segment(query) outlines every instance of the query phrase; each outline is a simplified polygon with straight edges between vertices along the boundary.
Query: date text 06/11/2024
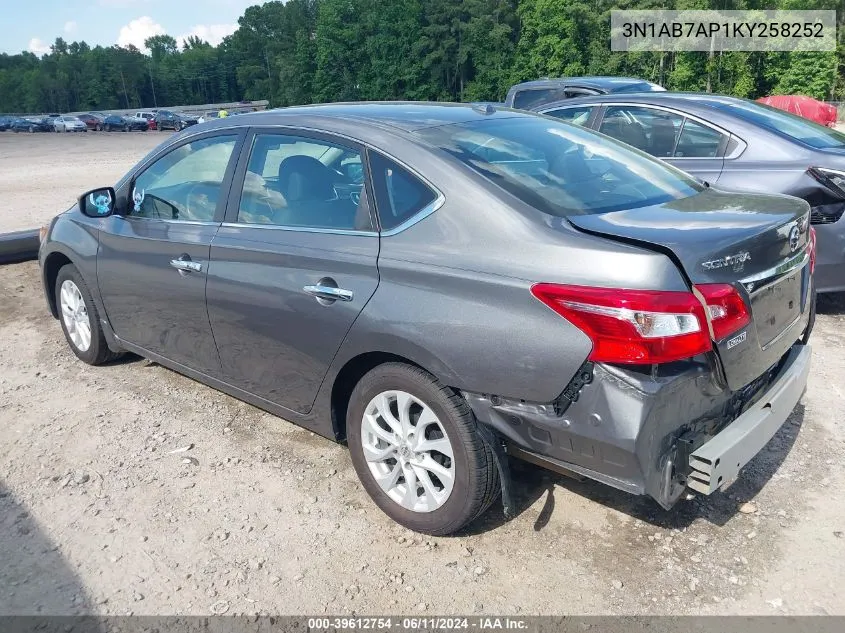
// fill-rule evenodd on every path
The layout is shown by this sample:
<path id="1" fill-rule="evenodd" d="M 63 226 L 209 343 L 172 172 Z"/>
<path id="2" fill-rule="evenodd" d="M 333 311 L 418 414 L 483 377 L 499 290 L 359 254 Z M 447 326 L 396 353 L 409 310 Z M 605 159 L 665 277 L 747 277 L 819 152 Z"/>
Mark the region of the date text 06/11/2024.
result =
<path id="1" fill-rule="evenodd" d="M 372 631 L 434 631 L 467 630 L 528 630 L 528 624 L 525 619 L 510 617 L 495 617 L 488 616 L 475 618 L 457 617 L 324 617 L 308 618 L 307 627 L 309 631 L 367 630 Z"/>

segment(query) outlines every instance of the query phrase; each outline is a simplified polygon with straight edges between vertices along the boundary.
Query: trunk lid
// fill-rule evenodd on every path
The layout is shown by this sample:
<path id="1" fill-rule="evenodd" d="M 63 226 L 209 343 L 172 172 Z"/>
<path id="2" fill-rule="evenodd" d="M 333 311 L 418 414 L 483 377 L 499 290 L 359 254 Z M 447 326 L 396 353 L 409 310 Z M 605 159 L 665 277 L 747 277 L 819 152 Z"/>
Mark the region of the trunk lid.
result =
<path id="1" fill-rule="evenodd" d="M 707 189 L 694 196 L 648 207 L 589 215 L 575 215 L 568 218 L 571 224 L 583 231 L 665 252 L 675 259 L 692 284 L 729 283 L 736 287 L 749 307 L 752 319 L 748 326 L 713 344 L 721 360 L 728 385 L 733 391 L 747 385 L 773 365 L 800 336 L 809 316 L 810 275 L 808 266 L 809 208 L 806 202 L 792 197 L 729 193 Z"/>

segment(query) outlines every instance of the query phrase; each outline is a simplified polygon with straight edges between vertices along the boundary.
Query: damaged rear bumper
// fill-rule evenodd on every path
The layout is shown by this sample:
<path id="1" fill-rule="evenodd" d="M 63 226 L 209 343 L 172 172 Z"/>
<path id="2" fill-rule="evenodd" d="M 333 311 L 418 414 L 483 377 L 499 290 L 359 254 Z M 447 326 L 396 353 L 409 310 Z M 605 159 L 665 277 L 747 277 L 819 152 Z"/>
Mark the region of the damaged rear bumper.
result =
<path id="1" fill-rule="evenodd" d="M 577 389 L 554 403 L 533 403 L 483 394 L 463 393 L 478 420 L 494 428 L 504 438 L 511 455 L 560 471 L 577 473 L 633 494 L 647 494 L 668 509 L 690 488 L 707 495 L 728 481 L 765 446 L 791 413 L 805 389 L 810 363 L 810 346 L 796 343 L 775 365 L 744 389 L 732 392 L 723 384 L 715 367 L 702 358 L 654 368 L 637 369 L 587 364 L 579 373 Z"/>
<path id="2" fill-rule="evenodd" d="M 741 469 L 768 443 L 785 421 L 804 393 L 810 369 L 811 349 L 809 345 L 795 345 L 790 351 L 780 375 L 763 397 L 720 432 L 694 451 L 689 458 L 690 471 L 687 482 L 688 487 L 703 494 L 710 494 L 719 488 L 722 484 L 735 478 Z"/>

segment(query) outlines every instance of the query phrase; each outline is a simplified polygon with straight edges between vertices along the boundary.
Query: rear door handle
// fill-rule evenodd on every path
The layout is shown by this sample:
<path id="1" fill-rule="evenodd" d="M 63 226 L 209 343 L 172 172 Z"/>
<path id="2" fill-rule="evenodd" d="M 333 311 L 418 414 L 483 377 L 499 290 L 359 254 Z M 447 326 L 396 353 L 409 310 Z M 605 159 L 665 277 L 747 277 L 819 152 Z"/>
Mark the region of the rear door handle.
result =
<path id="1" fill-rule="evenodd" d="M 354 295 L 352 291 L 333 286 L 319 285 L 309 285 L 302 287 L 305 292 L 320 299 L 331 301 L 339 300 L 344 301 L 352 301 Z"/>
<path id="2" fill-rule="evenodd" d="M 177 259 L 173 259 L 170 261 L 170 265 L 178 270 L 181 274 L 192 272 L 202 272 L 202 263 L 193 261 L 186 255 L 184 255 Z"/>

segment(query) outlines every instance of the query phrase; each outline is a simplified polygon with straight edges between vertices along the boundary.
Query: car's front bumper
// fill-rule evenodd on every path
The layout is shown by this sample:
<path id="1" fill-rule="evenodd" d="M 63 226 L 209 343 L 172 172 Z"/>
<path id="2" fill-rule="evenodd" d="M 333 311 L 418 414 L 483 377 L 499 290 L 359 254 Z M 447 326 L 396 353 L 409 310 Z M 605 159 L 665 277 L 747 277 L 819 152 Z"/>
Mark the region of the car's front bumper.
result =
<path id="1" fill-rule="evenodd" d="M 715 369 L 702 359 L 642 370 L 585 364 L 582 383 L 575 391 L 575 400 L 543 404 L 503 399 L 484 394 L 463 393 L 479 421 L 496 429 L 517 456 L 553 469 L 577 473 L 631 493 L 649 495 L 665 508 L 671 507 L 689 488 L 709 494 L 733 477 L 769 441 L 795 407 L 805 387 L 809 368 L 810 347 L 796 342 L 777 364 L 743 389 L 733 393 L 720 383 Z"/>

